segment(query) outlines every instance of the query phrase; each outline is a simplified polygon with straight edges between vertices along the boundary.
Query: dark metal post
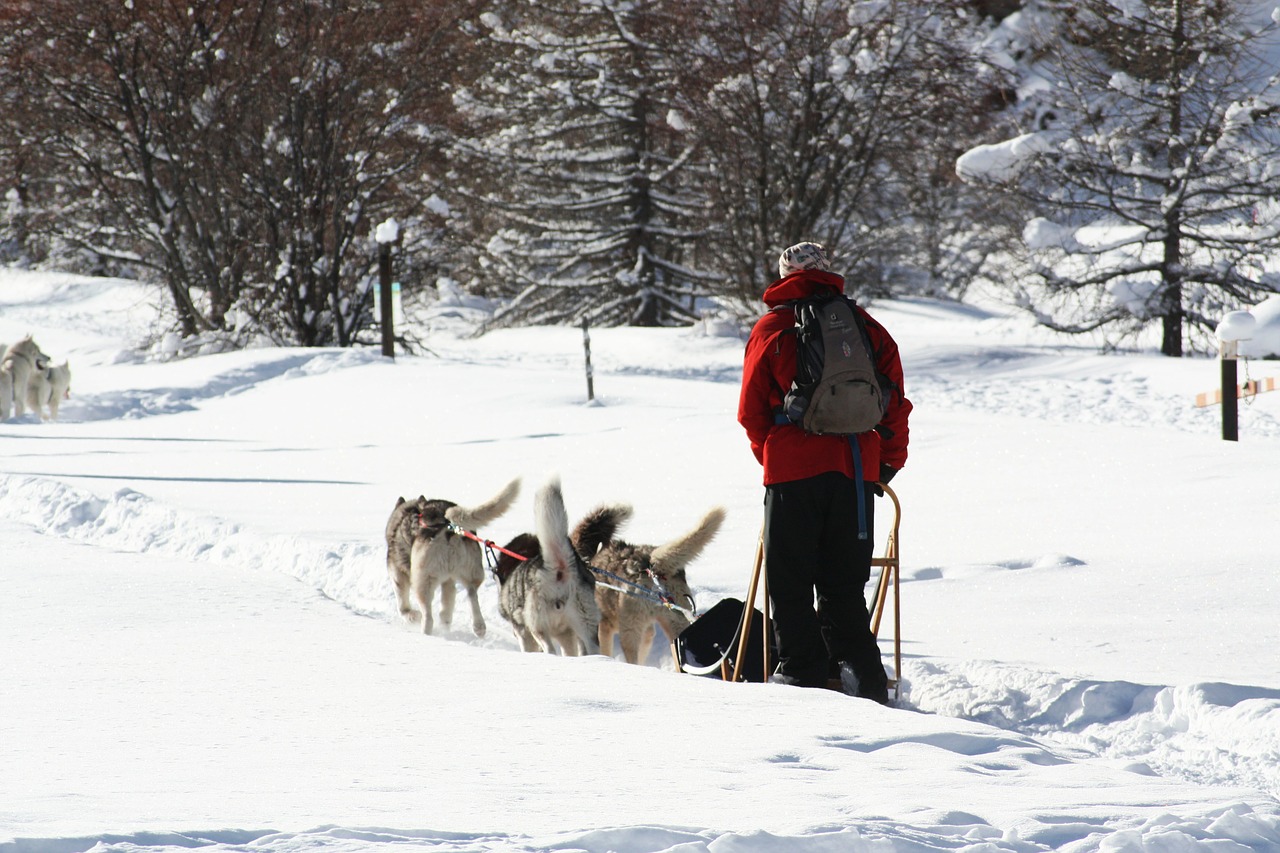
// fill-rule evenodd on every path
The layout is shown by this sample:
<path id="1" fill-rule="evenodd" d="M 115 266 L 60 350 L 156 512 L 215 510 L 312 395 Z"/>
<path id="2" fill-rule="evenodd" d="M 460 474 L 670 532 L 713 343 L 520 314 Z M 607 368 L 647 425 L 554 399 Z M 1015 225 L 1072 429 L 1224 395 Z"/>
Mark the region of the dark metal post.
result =
<path id="1" fill-rule="evenodd" d="M 1223 440 L 1238 441 L 1237 354 L 1237 343 L 1233 341 L 1223 341 L 1221 355 L 1222 435 Z"/>
<path id="2" fill-rule="evenodd" d="M 594 401 L 593 380 L 593 373 L 590 354 L 590 340 L 588 328 L 588 320 L 584 317 L 582 321 L 583 338 L 585 358 L 585 368 L 587 384 L 588 397 L 588 401 Z"/>
<path id="3" fill-rule="evenodd" d="M 392 246 L 390 242 L 381 242 L 379 247 L 380 299 L 380 318 L 382 333 L 382 355 L 394 359 L 393 297 L 392 290 L 392 261 L 391 254 Z"/>

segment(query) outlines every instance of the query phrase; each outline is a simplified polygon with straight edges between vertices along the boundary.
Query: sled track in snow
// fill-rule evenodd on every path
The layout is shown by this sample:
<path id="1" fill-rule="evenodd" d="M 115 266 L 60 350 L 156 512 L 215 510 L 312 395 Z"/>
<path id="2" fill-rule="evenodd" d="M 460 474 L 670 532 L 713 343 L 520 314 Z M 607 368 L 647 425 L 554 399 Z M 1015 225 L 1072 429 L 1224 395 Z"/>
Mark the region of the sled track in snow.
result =
<path id="1" fill-rule="evenodd" d="M 941 662 L 924 659 L 907 661 L 904 666 L 904 708 L 970 720 L 1041 740 L 1081 757 L 1118 761 L 1131 772 L 1174 777 L 1205 784 L 1246 786 L 1280 796 L 1280 690 L 1212 683 L 1174 687 L 1085 680 L 987 661 Z M 168 554 L 191 560 L 284 572 L 358 614 L 393 623 L 395 609 L 386 579 L 382 543 L 322 543 L 288 536 L 259 534 L 238 523 L 176 511 L 126 487 L 104 499 L 52 479 L 21 475 L 0 475 L 0 515 L 44 533 L 114 550 Z"/>

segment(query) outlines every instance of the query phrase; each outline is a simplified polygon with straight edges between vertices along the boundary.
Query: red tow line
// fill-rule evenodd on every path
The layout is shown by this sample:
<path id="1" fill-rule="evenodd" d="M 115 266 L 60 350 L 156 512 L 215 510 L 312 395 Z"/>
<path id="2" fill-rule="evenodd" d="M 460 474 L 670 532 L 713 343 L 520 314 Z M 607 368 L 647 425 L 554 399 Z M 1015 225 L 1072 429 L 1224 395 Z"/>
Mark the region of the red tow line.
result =
<path id="1" fill-rule="evenodd" d="M 521 561 L 528 561 L 528 557 L 517 553 L 501 546 L 491 540 L 484 539 L 472 532 L 451 523 L 448 526 L 452 532 L 462 535 L 479 543 L 488 548 L 494 549 L 514 558 Z"/>

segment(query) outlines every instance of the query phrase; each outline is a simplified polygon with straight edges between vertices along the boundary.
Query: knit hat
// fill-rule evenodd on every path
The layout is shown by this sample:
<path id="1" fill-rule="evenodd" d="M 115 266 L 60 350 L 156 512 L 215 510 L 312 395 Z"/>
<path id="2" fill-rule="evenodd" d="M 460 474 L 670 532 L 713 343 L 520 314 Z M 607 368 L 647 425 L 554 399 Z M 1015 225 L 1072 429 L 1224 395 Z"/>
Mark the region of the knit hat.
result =
<path id="1" fill-rule="evenodd" d="M 820 244 L 813 242 L 801 242 L 786 249 L 781 253 L 778 263 L 779 276 L 784 277 L 802 270 L 829 270 L 830 260 L 827 250 Z"/>

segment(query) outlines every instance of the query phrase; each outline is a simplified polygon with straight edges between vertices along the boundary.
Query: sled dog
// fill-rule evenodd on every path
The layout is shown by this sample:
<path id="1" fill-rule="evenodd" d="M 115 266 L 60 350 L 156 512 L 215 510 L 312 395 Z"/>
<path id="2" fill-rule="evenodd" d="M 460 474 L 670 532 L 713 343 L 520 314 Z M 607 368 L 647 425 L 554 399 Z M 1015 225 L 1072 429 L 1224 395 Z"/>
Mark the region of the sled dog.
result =
<path id="1" fill-rule="evenodd" d="M 71 374 L 68 361 L 60 365 L 50 366 L 43 370 L 33 373 L 28 383 L 27 398 L 28 407 L 44 420 L 57 420 L 61 399 L 70 399 Z M 46 407 L 48 412 L 47 417 L 45 413 Z"/>
<path id="2" fill-rule="evenodd" d="M 629 519 L 633 511 L 629 505 L 604 505 L 593 510 L 581 520 L 569 537 L 578 556 L 594 554 L 604 542 L 614 537 L 622 524 Z M 537 535 L 533 533 L 522 533 L 507 543 L 495 569 L 500 585 L 504 583 L 520 562 L 540 555 L 541 551 Z"/>
<path id="3" fill-rule="evenodd" d="M 655 635 L 655 625 L 660 626 L 671 641 L 691 624 L 685 614 L 644 595 L 644 590 L 656 594 L 665 591 L 675 605 L 693 610 L 693 600 L 685 569 L 705 548 L 717 533 L 725 517 L 725 509 L 717 507 L 706 513 L 695 527 L 677 538 L 659 546 L 630 544 L 623 540 L 609 537 L 591 559 L 592 565 L 600 570 L 596 592 L 600 613 L 599 638 L 602 654 L 612 656 L 614 637 L 618 637 L 625 659 L 632 664 L 643 663 L 647 660 Z M 608 575 L 614 575 L 623 580 L 616 580 Z"/>
<path id="4" fill-rule="evenodd" d="M 479 606 L 478 591 L 485 577 L 480 543 L 455 531 L 454 527 L 474 531 L 493 522 L 510 508 L 519 493 L 520 479 L 516 478 L 488 502 L 474 507 L 464 507 L 443 499 L 428 499 L 423 496 L 411 501 L 399 497 L 389 519 L 386 530 L 388 572 L 396 593 L 401 614 L 409 621 L 419 623 L 424 634 L 432 633 L 434 626 L 432 609 L 435 592 L 439 588 L 441 601 L 439 617 L 446 630 L 451 626 L 458 584 L 466 589 L 471 607 L 473 632 L 480 637 L 484 637 L 486 626 Z"/>
<path id="5" fill-rule="evenodd" d="M 524 651 L 556 653 L 557 647 L 563 655 L 597 654 L 599 650 L 598 634 L 600 617 L 594 591 L 595 579 L 571 540 L 559 479 L 555 477 L 535 495 L 535 534 L 520 534 L 505 549 L 529 557 L 523 562 L 504 553 L 496 570 L 500 581 L 499 611 L 510 624 Z"/>
<path id="6" fill-rule="evenodd" d="M 0 420 L 6 420 L 10 417 L 11 407 L 14 415 L 19 417 L 25 414 L 29 383 L 32 375 L 47 368 L 49 359 L 32 339 L 32 335 L 28 335 L 7 348 L 0 357 Z"/>

